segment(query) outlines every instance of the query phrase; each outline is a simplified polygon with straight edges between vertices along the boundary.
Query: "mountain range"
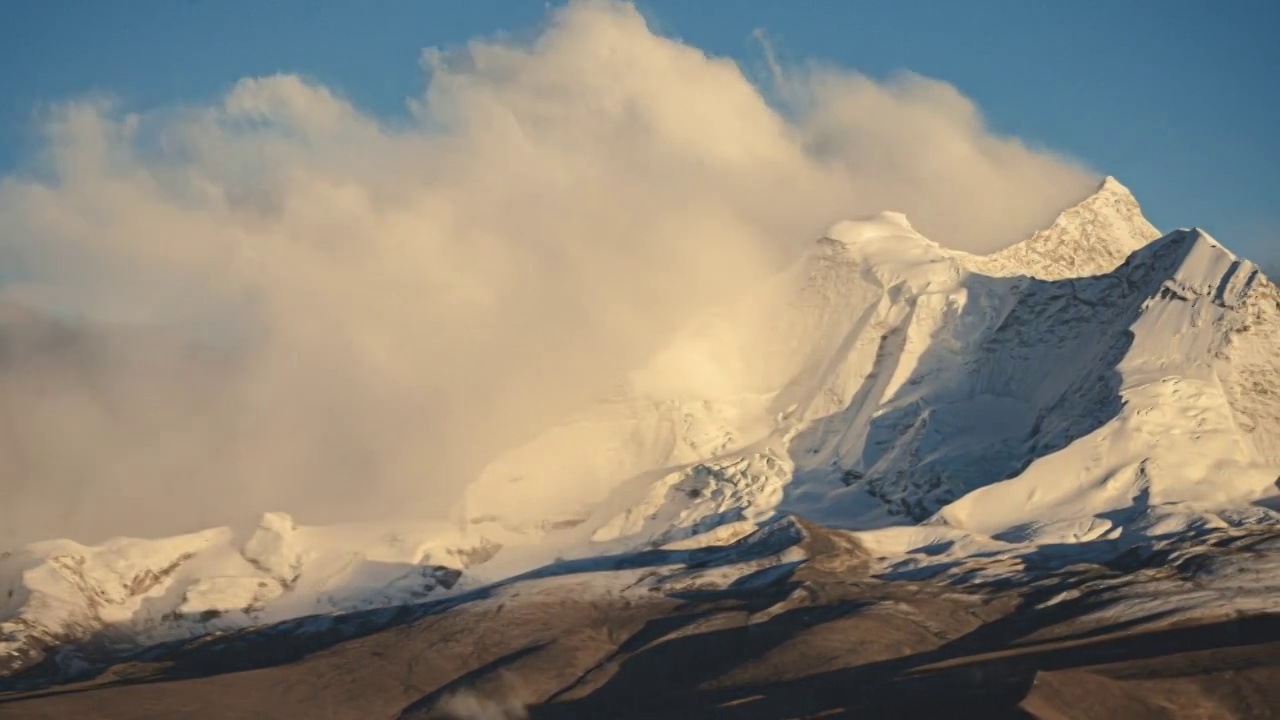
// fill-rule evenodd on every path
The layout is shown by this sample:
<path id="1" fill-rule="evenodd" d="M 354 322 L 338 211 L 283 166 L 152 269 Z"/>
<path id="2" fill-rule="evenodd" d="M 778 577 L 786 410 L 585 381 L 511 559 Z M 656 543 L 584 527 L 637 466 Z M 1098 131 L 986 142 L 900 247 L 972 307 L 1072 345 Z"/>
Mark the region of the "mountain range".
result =
<path id="1" fill-rule="evenodd" d="M 571 589 L 575 597 L 623 598 L 640 586 L 651 596 L 766 586 L 803 568 L 857 568 L 855 575 L 888 583 L 930 581 L 955 588 L 1030 586 L 1080 563 L 1195 566 L 1177 577 L 1089 576 L 1093 618 L 1126 623 L 1153 617 L 1206 620 L 1273 612 L 1280 572 L 1280 289 L 1257 268 L 1199 229 L 1156 230 L 1128 189 L 1108 176 L 1095 192 L 1023 242 L 985 257 L 956 251 L 917 233 L 906 216 L 893 212 L 834 225 L 788 269 L 693 319 L 663 350 L 616 385 L 613 393 L 489 462 L 447 522 L 298 526 L 286 512 L 266 512 L 255 526 L 215 528 L 165 539 L 118 538 L 89 547 L 65 538 L 37 542 L 0 553 L 0 670 L 21 688 L 90 675 L 124 657 L 189 650 L 200 640 L 320 633 L 335 643 L 404 621 L 403 613 L 445 613 L 460 602 Z M 0 333 L 33 321 L 10 309 Z"/>

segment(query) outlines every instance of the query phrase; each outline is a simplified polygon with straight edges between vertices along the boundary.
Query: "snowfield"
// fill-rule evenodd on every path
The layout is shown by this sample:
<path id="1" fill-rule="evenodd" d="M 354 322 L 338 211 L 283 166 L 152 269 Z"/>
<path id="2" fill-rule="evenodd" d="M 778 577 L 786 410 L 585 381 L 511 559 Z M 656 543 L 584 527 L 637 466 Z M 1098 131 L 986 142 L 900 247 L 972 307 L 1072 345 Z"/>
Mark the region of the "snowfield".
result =
<path id="1" fill-rule="evenodd" d="M 387 526 L 297 527 L 287 514 L 267 513 L 256 528 L 218 528 L 167 539 L 120 538 L 91 548 L 66 540 L 42 541 L 0 556 L 0 673 L 27 666 L 66 642 L 125 648 L 294 618 L 432 600 L 510 578 L 547 565 L 658 548 L 675 552 L 730 545 L 791 515 L 852 532 L 886 576 L 962 571 L 981 578 L 1018 576 L 1047 555 L 1093 557 L 1280 522 L 1280 291 L 1254 266 L 1195 228 L 1158 236 L 1127 189 L 1109 177 L 1097 192 L 1025 242 L 983 258 L 953 251 L 922 236 L 898 212 L 834 225 L 793 268 L 695 320 L 608 400 L 582 410 L 530 442 L 498 456 L 470 486 L 451 523 Z M 1188 614 L 1200 606 L 1263 608 L 1279 589 L 1273 541 L 1251 567 L 1225 558 L 1193 579 L 1169 580 L 1165 592 L 1133 597 L 1116 588 L 1118 614 L 1156 602 Z M 581 585 L 615 593 L 620 577 Z"/>

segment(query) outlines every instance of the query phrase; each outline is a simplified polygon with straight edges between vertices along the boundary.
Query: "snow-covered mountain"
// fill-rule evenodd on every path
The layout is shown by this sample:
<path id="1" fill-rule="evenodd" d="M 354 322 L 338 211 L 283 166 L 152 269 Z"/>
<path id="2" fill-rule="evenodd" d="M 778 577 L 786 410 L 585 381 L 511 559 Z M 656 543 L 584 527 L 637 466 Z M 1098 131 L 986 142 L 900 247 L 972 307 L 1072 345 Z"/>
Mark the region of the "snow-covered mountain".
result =
<path id="1" fill-rule="evenodd" d="M 778 512 L 792 512 L 830 525 L 860 529 L 909 523 L 943 525 L 1019 542 L 1075 542 L 1124 533 L 1272 516 L 1255 502 L 1274 494 L 1280 459 L 1278 422 L 1280 294 L 1252 263 L 1237 258 L 1201 230 L 1182 230 L 1148 243 L 1153 232 L 1129 192 L 1109 178 L 1094 196 L 1062 214 L 1050 229 L 988 259 L 954 253 L 919 235 L 900 213 L 836 225 L 796 266 L 742 302 L 698 320 L 648 367 L 635 374 L 623 398 L 585 413 L 495 462 L 471 489 L 472 520 L 529 528 L 548 518 L 583 525 L 595 542 L 661 543 L 735 523 L 744 530 Z M 1129 248 L 1136 248 L 1119 267 L 1094 275 Z"/>
<path id="2" fill-rule="evenodd" d="M 835 225 L 788 271 L 695 320 L 610 397 L 495 459 L 469 488 L 452 524 L 402 527 L 297 528 L 286 515 L 267 514 L 256 529 L 221 528 L 165 540 L 119 539 L 93 548 L 58 539 L 0 555 L 0 648 L 10 669 L 36 662 L 48 647 L 71 641 L 128 646 L 307 615 L 411 602 L 482 585 L 553 561 L 658 547 L 676 549 L 731 543 L 786 514 L 853 531 L 886 569 L 964 556 L 1013 557 L 1050 545 L 1115 550 L 1183 532 L 1280 522 L 1280 291 L 1251 262 L 1237 258 L 1201 230 L 1179 230 L 1159 238 L 1128 190 L 1109 177 L 1096 192 L 1023 243 L 986 257 L 952 251 L 920 235 L 897 212 Z"/>

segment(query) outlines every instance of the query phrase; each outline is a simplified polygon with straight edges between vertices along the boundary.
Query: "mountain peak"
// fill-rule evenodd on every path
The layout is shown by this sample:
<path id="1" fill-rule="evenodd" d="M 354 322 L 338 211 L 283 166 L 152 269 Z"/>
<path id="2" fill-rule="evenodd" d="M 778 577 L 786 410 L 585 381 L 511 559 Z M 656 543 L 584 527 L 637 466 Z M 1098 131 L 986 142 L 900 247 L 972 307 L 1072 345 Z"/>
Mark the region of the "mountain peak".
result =
<path id="1" fill-rule="evenodd" d="M 1114 194 L 1123 195 L 1133 199 L 1133 195 L 1129 188 L 1118 181 L 1114 176 L 1107 175 L 1100 183 L 1093 194 L 1090 198 L 1103 194 Z"/>
<path id="2" fill-rule="evenodd" d="M 823 238 L 837 242 L 847 246 L 853 246 L 872 239 L 890 236 L 919 236 L 904 213 L 892 211 L 883 211 L 872 216 L 858 220 L 848 220 L 837 222 L 826 231 Z"/>
<path id="3" fill-rule="evenodd" d="M 1136 199 L 1127 187 L 1111 176 L 1106 176 L 1092 194 L 1059 214 L 1052 224 L 1023 241 L 990 255 L 966 257 L 965 264 L 973 271 L 996 276 L 1026 275 L 1047 280 L 1100 275 L 1115 269 L 1131 254 L 1161 236 L 1161 232 L 1146 219 Z"/>

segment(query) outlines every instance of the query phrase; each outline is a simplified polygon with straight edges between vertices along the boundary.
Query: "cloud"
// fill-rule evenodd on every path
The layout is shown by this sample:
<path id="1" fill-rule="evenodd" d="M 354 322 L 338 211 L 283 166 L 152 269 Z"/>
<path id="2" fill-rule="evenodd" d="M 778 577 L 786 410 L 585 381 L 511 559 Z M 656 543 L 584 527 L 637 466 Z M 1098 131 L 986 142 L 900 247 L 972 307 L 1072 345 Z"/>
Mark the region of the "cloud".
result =
<path id="1" fill-rule="evenodd" d="M 864 76 L 833 70 L 816 70 L 796 82 L 803 84 L 804 107 L 799 124 L 808 153 L 837 164 L 851 183 L 857 206 L 903 210 L 924 234 L 945 245 L 975 252 L 992 252 L 1032 233 L 1074 200 L 1083 197 L 1096 182 L 1092 176 L 1056 155 L 1030 149 L 1017 139 L 999 136 L 987 129 L 975 105 L 950 84 L 906 72 L 882 84 Z"/>
<path id="2" fill-rule="evenodd" d="M 157 534 L 226 522 L 245 514 L 284 508 L 307 523 L 401 515 L 444 517 L 467 480 L 497 451 L 533 433 L 634 367 L 701 306 L 740 291 L 774 270 L 836 219 L 896 208 L 941 243 L 987 251 L 1021 238 L 1091 190 L 1093 176 L 1068 160 L 991 133 L 970 101 L 947 84 L 910 74 L 885 83 L 837 69 L 778 70 L 788 105 L 774 108 L 733 62 L 652 33 L 633 6 L 614 2 L 580 2 L 552 12 L 544 30 L 529 43 L 477 39 L 461 50 L 424 52 L 428 83 L 407 123 L 382 123 L 324 87 L 288 74 L 241 80 L 217 104 L 131 113 L 100 100 L 65 103 L 49 120 L 42 172 L 0 180 L 0 278 L 22 303 L 42 303 L 48 319 L 19 308 L 0 313 L 0 402 L 3 406 L 1 543 L 65 534 L 92 541 L 113 533 Z"/>

